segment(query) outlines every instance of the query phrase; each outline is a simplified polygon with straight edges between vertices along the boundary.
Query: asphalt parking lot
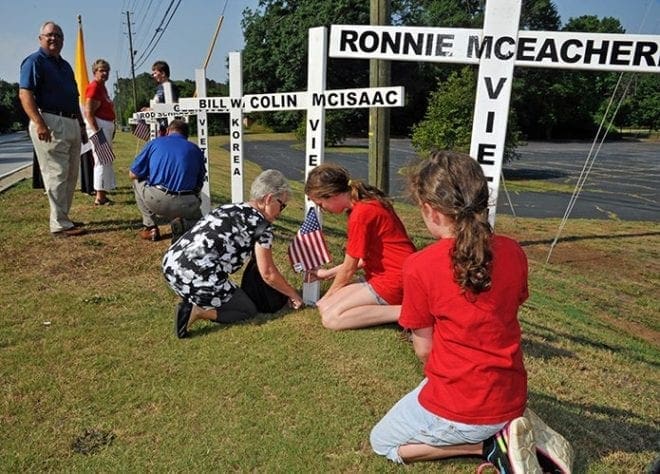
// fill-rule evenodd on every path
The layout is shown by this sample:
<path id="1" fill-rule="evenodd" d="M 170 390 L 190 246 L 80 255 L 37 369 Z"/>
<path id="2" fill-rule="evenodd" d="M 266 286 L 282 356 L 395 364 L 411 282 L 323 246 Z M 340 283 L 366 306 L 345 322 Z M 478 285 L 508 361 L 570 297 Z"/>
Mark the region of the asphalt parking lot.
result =
<path id="1" fill-rule="evenodd" d="M 591 166 L 587 179 L 570 213 L 570 218 L 585 218 L 659 221 L 660 217 L 658 206 L 660 195 L 658 180 L 660 173 L 660 142 L 618 141 L 604 143 Z M 518 149 L 521 158 L 504 166 L 503 171 L 506 184 L 519 180 L 543 180 L 564 184 L 570 192 L 511 192 L 507 194 L 501 185 L 498 200 L 497 212 L 522 217 L 563 217 L 570 202 L 573 189 L 578 181 L 591 147 L 591 142 L 530 142 Z M 257 163 L 264 168 L 276 168 L 281 170 L 291 179 L 302 180 L 304 176 L 304 151 L 294 149 L 292 141 L 260 142 L 246 141 L 244 145 L 244 158 Z M 401 196 L 405 194 L 405 182 L 397 170 L 417 159 L 408 139 L 392 139 L 390 145 L 390 195 Z M 350 154 L 326 152 L 324 162 L 334 162 L 346 167 L 355 178 L 366 179 L 368 175 L 367 139 L 350 139 L 344 145 L 364 148 L 364 152 Z"/>
<path id="2" fill-rule="evenodd" d="M 660 221 L 660 214 L 658 204 L 660 196 L 660 142 L 636 141 L 614 141 L 603 144 L 591 167 L 588 177 L 570 214 L 570 218 L 583 218 Z M 563 184 L 569 192 L 505 192 L 504 186 L 500 186 L 497 213 L 514 214 L 521 217 L 560 218 L 564 216 L 592 145 L 590 142 L 530 142 L 518 149 L 521 158 L 503 166 L 505 183 L 512 184 L 519 180 L 540 180 Z M 304 176 L 304 152 L 293 147 L 293 141 L 246 141 L 244 145 L 244 159 L 255 162 L 264 168 L 276 168 L 282 170 L 289 179 L 302 180 Z M 26 133 L 0 135 L 0 178 L 32 163 L 32 147 Z M 417 159 L 409 139 L 392 139 L 390 143 L 390 195 L 397 197 L 405 195 L 405 182 L 397 170 Z M 354 177 L 367 180 L 368 172 L 367 139 L 349 139 L 344 145 L 363 149 L 356 153 L 325 152 L 325 161 L 338 163 L 346 167 Z M 23 178 L 29 174 L 24 171 Z"/>

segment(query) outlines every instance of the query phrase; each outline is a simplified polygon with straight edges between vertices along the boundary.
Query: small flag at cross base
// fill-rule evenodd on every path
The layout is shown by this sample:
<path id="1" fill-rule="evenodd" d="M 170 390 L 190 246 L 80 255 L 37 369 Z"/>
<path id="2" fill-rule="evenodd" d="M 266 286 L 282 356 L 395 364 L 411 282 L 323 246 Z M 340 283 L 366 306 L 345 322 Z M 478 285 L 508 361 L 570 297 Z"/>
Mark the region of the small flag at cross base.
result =
<path id="1" fill-rule="evenodd" d="M 150 128 L 145 121 L 141 120 L 136 123 L 136 124 L 133 130 L 132 134 L 138 138 L 144 141 L 149 141 L 151 137 L 151 133 Z"/>
<path id="2" fill-rule="evenodd" d="M 100 163 L 105 165 L 113 162 L 115 158 L 114 153 L 102 130 L 99 131 L 90 136 L 89 139 L 92 144 L 95 153 L 98 158 Z"/>
<path id="3" fill-rule="evenodd" d="M 326 244 L 315 209 L 313 207 L 309 209 L 301 227 L 291 243 L 288 250 L 289 258 L 293 269 L 297 272 L 309 271 L 331 261 L 331 257 Z"/>

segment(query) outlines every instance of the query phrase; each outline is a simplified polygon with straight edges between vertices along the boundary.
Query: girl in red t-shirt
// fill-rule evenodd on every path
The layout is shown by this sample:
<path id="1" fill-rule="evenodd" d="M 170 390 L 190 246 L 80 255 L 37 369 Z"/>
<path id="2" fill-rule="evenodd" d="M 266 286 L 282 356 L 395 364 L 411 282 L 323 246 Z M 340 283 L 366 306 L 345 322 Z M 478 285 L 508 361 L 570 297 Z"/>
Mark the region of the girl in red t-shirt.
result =
<path id="1" fill-rule="evenodd" d="M 333 279 L 331 286 L 317 303 L 324 327 L 335 330 L 352 329 L 394 322 L 398 320 L 403 293 L 402 270 L 403 261 L 416 250 L 408 236 L 404 226 L 384 193 L 377 188 L 352 179 L 344 168 L 331 164 L 321 164 L 309 173 L 305 187 L 305 194 L 323 210 L 333 213 L 347 212 L 347 242 L 343 263 L 329 269 L 318 269 L 311 272 L 312 279 Z M 366 282 L 354 282 L 353 278 L 358 269 L 363 269 Z"/>
<path id="2" fill-rule="evenodd" d="M 521 332 L 517 316 L 518 308 L 528 297 L 526 256 L 518 243 L 506 237 L 494 235 L 487 219 L 488 185 L 479 164 L 467 155 L 448 152 L 435 152 L 413 172 L 410 180 L 412 194 L 420 206 L 423 219 L 429 232 L 437 241 L 408 258 L 403 267 L 404 295 L 399 324 L 411 330 L 414 350 L 424 365 L 425 378 L 419 386 L 398 402 L 372 430 L 371 443 L 375 452 L 399 463 L 441 459 L 456 456 L 483 456 L 503 473 L 521 472 L 530 473 L 541 472 L 534 450 L 534 441 L 530 423 L 523 416 L 527 398 L 527 378 L 521 348 Z"/>

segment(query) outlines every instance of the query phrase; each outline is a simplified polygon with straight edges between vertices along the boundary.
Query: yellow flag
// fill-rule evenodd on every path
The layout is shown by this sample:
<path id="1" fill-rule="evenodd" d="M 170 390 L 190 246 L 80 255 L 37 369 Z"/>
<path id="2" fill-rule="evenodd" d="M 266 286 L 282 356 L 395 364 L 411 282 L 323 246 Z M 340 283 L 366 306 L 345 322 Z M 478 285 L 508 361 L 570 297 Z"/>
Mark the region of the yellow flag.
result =
<path id="1" fill-rule="evenodd" d="M 84 105 L 85 101 L 85 93 L 89 81 L 88 76 L 87 65 L 85 56 L 82 25 L 81 16 L 77 15 L 79 28 L 78 29 L 75 57 L 75 68 L 74 72 L 79 94 L 79 100 L 81 105 Z"/>

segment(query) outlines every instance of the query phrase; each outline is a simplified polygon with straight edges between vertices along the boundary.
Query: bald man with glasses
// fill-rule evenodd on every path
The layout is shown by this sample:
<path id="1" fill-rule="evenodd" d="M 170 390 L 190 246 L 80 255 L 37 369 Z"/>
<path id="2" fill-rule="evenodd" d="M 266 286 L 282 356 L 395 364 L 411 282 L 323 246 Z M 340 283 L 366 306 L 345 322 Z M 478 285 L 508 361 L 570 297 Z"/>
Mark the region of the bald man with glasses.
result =
<path id="1" fill-rule="evenodd" d="M 29 133 L 37 156 L 50 206 L 50 231 L 54 237 L 70 237 L 84 234 L 85 230 L 71 220 L 69 216 L 79 172 L 81 142 L 87 139 L 84 124 L 79 105 L 78 91 L 73 71 L 70 64 L 59 55 L 63 47 L 64 37 L 61 27 L 52 21 L 47 21 L 42 25 L 38 39 L 40 48 L 23 60 L 20 69 L 19 98 L 23 108 L 30 120 Z"/>

